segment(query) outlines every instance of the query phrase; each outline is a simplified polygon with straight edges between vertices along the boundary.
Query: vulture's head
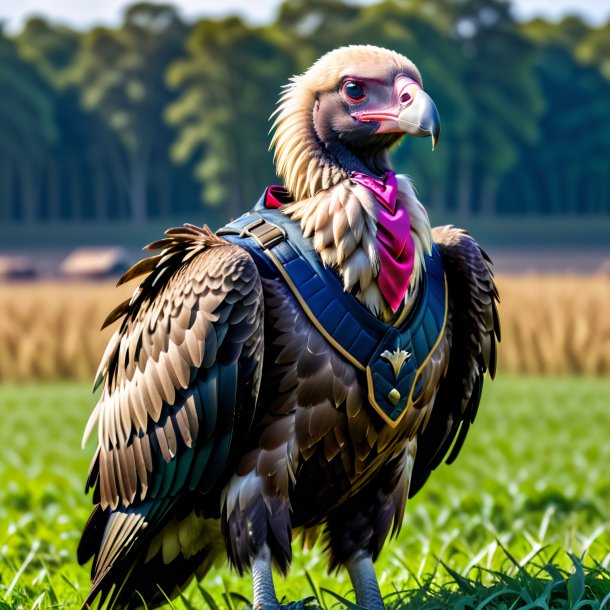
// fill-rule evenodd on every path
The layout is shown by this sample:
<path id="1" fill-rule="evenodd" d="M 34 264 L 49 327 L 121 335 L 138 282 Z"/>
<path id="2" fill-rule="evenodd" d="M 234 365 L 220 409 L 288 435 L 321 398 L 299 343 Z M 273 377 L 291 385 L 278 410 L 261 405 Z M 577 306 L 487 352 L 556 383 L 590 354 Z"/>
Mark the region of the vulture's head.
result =
<path id="1" fill-rule="evenodd" d="M 437 110 L 431 98 L 424 92 L 421 77 L 415 65 L 407 58 L 393 51 L 373 46 L 347 46 L 327 53 L 303 74 L 292 78 L 281 97 L 275 120 L 272 144 L 275 148 L 276 168 L 285 185 L 297 201 L 339 182 L 355 171 L 380 176 L 389 169 L 387 151 L 405 135 L 431 136 L 434 149 L 440 133 L 440 122 Z"/>

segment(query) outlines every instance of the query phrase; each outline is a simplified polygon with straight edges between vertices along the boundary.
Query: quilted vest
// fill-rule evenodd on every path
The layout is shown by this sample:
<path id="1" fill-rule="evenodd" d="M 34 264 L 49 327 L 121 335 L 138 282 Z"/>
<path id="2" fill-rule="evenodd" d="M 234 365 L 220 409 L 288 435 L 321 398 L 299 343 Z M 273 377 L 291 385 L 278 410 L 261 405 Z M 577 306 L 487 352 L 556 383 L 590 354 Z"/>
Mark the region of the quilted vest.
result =
<path id="1" fill-rule="evenodd" d="M 262 277 L 281 278 L 293 294 L 310 321 L 332 346 L 364 375 L 370 403 L 386 424 L 394 428 L 419 396 L 424 387 L 423 369 L 443 336 L 447 314 L 447 288 L 443 264 L 437 248 L 433 246 L 431 256 L 425 255 L 425 268 L 416 299 L 405 316 L 398 314 L 397 321 L 387 324 L 375 317 L 351 294 L 344 291 L 342 281 L 334 271 L 323 264 L 309 239 L 304 238 L 299 224 L 289 218 L 278 209 L 269 209 L 265 204 L 270 193 L 266 192 L 253 210 L 231 222 L 216 233 L 249 251 Z"/>

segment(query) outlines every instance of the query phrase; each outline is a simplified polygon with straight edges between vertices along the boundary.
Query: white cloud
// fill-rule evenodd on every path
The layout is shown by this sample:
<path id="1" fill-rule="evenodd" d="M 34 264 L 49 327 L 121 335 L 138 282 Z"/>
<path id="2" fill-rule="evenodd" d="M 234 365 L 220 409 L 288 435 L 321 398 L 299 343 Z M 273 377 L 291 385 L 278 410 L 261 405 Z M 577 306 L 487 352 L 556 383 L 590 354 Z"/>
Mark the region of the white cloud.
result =
<path id="1" fill-rule="evenodd" d="M 125 7 L 131 3 L 127 0 L 103 0 L 96 2 L 77 0 L 22 0 L 18 2 L 11 0 L 0 0 L 0 21 L 4 22 L 8 30 L 12 32 L 18 31 L 30 16 L 40 15 L 54 22 L 62 23 L 75 28 L 84 29 L 94 25 L 116 25 L 120 23 Z M 261 23 L 272 19 L 279 5 L 278 0 L 208 0 L 181 0 L 174 2 L 168 1 L 175 4 L 184 17 L 191 18 L 206 16 L 220 17 L 230 14 L 239 14 L 252 22 Z"/>
<path id="2" fill-rule="evenodd" d="M 535 16 L 545 16 L 550 18 L 556 20 L 567 14 L 580 14 L 592 23 L 602 23 L 610 18 L 610 0 L 517 0 L 513 2 L 515 15 L 520 18 L 528 19 Z"/>
<path id="3" fill-rule="evenodd" d="M 117 25 L 128 0 L 98 0 L 97 2 L 78 0 L 0 0 L 0 21 L 4 21 L 8 30 L 14 32 L 19 30 L 28 17 L 35 15 L 42 15 L 55 22 L 60 22 L 74 27 L 84 29 L 94 24 Z M 263 23 L 272 19 L 280 3 L 280 0 L 180 0 L 175 3 L 186 18 L 200 17 L 205 15 L 218 17 L 237 13 L 254 23 Z M 529 18 L 535 15 L 543 15 L 556 20 L 567 12 L 580 13 L 592 22 L 601 22 L 610 17 L 610 0 L 514 0 L 515 14 L 522 18 Z M 375 0 L 355 0 L 360 3 L 370 3 Z"/>

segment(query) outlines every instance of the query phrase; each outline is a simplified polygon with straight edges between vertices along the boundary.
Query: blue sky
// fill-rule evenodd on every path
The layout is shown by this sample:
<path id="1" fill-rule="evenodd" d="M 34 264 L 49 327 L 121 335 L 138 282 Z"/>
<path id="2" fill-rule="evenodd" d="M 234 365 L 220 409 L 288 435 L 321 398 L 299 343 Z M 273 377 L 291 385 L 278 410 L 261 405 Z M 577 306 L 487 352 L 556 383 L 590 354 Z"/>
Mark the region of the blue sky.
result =
<path id="1" fill-rule="evenodd" d="M 105 24 L 112 25 L 118 23 L 124 6 L 129 3 L 125 0 L 0 0 L 0 21 L 4 21 L 8 30 L 12 32 L 18 31 L 27 17 L 38 14 L 75 27 L 86 28 L 94 24 Z M 231 13 L 239 13 L 251 21 L 260 23 L 271 20 L 281 0 L 179 0 L 174 3 L 179 6 L 184 16 L 190 18 L 208 15 L 219 16 Z M 580 14 L 591 22 L 600 23 L 610 18 L 610 0 L 513 0 L 516 15 L 521 18 L 528 18 L 538 14 L 553 19 L 558 19 L 568 12 Z M 355 0 L 362 3 L 367 3 L 373 0 Z"/>

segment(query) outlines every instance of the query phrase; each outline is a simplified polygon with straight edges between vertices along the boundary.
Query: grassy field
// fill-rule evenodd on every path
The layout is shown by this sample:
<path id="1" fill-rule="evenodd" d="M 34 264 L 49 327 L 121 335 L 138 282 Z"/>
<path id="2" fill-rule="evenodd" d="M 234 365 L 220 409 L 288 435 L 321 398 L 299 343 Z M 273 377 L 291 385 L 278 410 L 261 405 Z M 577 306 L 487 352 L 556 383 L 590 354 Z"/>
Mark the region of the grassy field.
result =
<path id="1" fill-rule="evenodd" d="M 610 379 L 502 377 L 487 387 L 480 415 L 455 466 L 441 468 L 418 496 L 408 503 L 405 525 L 398 539 L 387 545 L 377 567 L 387 604 L 396 608 L 508 609 L 513 608 L 601 608 L 603 598 L 610 599 L 610 479 L 607 468 L 610 463 Z M 93 447 L 80 451 L 80 434 L 95 399 L 83 384 L 49 384 L 0 386 L 0 448 L 0 609 L 78 607 L 88 586 L 88 571 L 75 564 L 75 546 L 89 510 L 89 499 L 83 495 L 84 478 Z M 345 574 L 326 575 L 324 556 L 318 551 L 297 554 L 290 577 L 285 582 L 278 578 L 278 592 L 293 599 L 313 594 L 309 575 L 322 604 L 328 607 L 338 603 L 332 592 L 353 600 Z M 243 597 L 250 598 L 250 583 L 224 568 L 211 573 L 202 585 L 215 601 L 209 605 L 200 589 L 192 586 L 175 608 L 244 607 Z"/>

